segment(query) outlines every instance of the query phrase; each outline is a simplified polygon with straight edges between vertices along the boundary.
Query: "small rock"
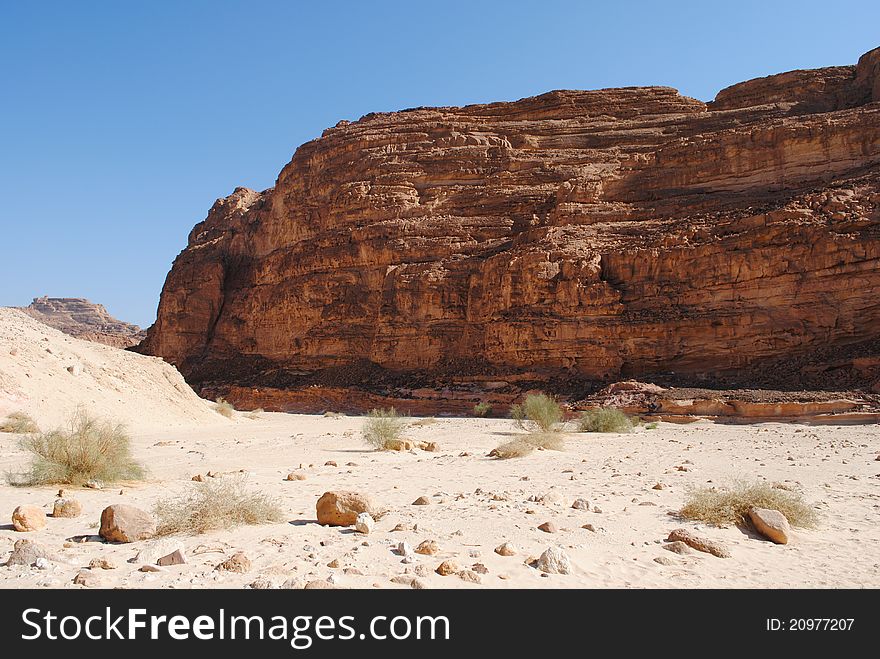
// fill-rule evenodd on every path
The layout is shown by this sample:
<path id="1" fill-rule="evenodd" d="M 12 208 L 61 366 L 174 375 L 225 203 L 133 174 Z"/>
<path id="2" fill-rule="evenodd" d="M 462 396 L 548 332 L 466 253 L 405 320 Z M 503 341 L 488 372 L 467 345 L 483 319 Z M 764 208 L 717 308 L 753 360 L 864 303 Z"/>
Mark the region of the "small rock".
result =
<path id="1" fill-rule="evenodd" d="M 248 587 L 253 590 L 264 590 L 275 589 L 275 584 L 270 578 L 261 575 L 257 577 L 254 581 L 249 584 Z"/>
<path id="2" fill-rule="evenodd" d="M 393 583 L 401 585 L 410 586 L 415 578 L 410 575 L 398 575 L 391 578 L 390 581 Z"/>
<path id="3" fill-rule="evenodd" d="M 481 584 L 481 578 L 479 574 L 472 570 L 464 569 L 457 573 L 460 578 L 465 581 L 472 583 Z"/>
<path id="4" fill-rule="evenodd" d="M 457 573 L 461 570 L 456 563 L 452 561 L 447 560 L 442 562 L 435 570 L 436 573 L 442 576 L 446 576 Z"/>
<path id="5" fill-rule="evenodd" d="M 489 572 L 488 568 L 484 564 L 480 563 L 473 564 L 471 569 L 475 572 L 479 574 L 488 574 Z"/>
<path id="6" fill-rule="evenodd" d="M 426 589 L 429 587 L 427 583 L 421 579 L 416 578 L 412 580 L 410 585 L 412 589 Z"/>
<path id="7" fill-rule="evenodd" d="M 429 452 L 439 452 L 439 445 L 435 442 L 423 442 L 420 447 L 423 450 Z"/>
<path id="8" fill-rule="evenodd" d="M 78 500 L 71 498 L 59 498 L 54 501 L 52 517 L 57 518 L 75 518 L 80 516 L 82 512 L 82 505 Z"/>
<path id="9" fill-rule="evenodd" d="M 603 510 L 597 506 L 595 506 L 592 508 L 592 512 L 595 513 L 599 514 L 603 513 Z"/>
<path id="10" fill-rule="evenodd" d="M 96 569 L 109 570 L 117 568 L 117 564 L 110 559 L 106 558 L 95 558 L 90 561 L 89 565 L 89 569 Z"/>
<path id="11" fill-rule="evenodd" d="M 81 365 L 77 363 L 65 367 L 66 369 L 71 375 L 78 376 L 82 374 L 83 369 Z"/>
<path id="12" fill-rule="evenodd" d="M 669 566 L 676 565 L 676 562 L 671 558 L 667 556 L 658 556 L 652 560 L 657 563 L 665 566 Z"/>
<path id="13" fill-rule="evenodd" d="M 403 523 L 399 523 L 390 531 L 392 532 L 407 531 L 412 530 L 412 525 L 407 524 Z"/>
<path id="14" fill-rule="evenodd" d="M 191 478 L 192 481 L 197 482 L 205 482 L 205 478 L 201 474 L 197 474 Z"/>
<path id="15" fill-rule="evenodd" d="M 48 570 L 51 566 L 51 562 L 43 557 L 38 557 L 32 566 L 40 570 Z"/>
<path id="16" fill-rule="evenodd" d="M 358 515 L 365 512 L 370 514 L 374 519 L 380 516 L 380 510 L 371 497 L 360 493 L 348 491 L 328 491 L 321 496 L 316 505 L 317 520 L 319 524 L 335 526 L 350 526 L 356 523 Z"/>
<path id="17" fill-rule="evenodd" d="M 324 465 L 325 466 L 337 467 L 338 466 L 337 462 L 332 460 L 329 460 L 325 462 Z"/>
<path id="18" fill-rule="evenodd" d="M 357 515 L 355 523 L 355 530 L 360 533 L 365 534 L 371 533 L 375 525 L 375 522 L 372 516 L 368 513 L 364 512 Z"/>
<path id="19" fill-rule="evenodd" d="M 91 588 L 100 587 L 101 581 L 97 575 L 97 574 L 88 570 L 82 570 L 74 577 L 73 582 L 75 584 Z"/>
<path id="20" fill-rule="evenodd" d="M 578 510 L 583 510 L 590 511 L 590 504 L 588 500 L 581 498 L 577 498 L 573 503 L 571 507 Z"/>
<path id="21" fill-rule="evenodd" d="M 92 479 L 84 483 L 83 487 L 91 489 L 95 489 L 100 490 L 104 489 L 104 486 L 102 482 L 97 480 Z"/>
<path id="22" fill-rule="evenodd" d="M 390 439 L 385 442 L 384 447 L 385 450 L 402 451 L 408 451 L 414 448 L 413 442 L 407 439 Z"/>
<path id="23" fill-rule="evenodd" d="M 405 557 L 409 557 L 413 555 L 413 550 L 410 544 L 406 541 L 402 541 L 397 545 L 396 552 L 399 555 Z"/>
<path id="24" fill-rule="evenodd" d="M 547 521 L 538 526 L 537 528 L 542 531 L 546 533 L 558 533 L 558 527 L 551 521 Z"/>
<path id="25" fill-rule="evenodd" d="M 327 580 L 314 580 L 306 583 L 303 589 L 336 589 L 337 586 L 331 582 Z"/>
<path id="26" fill-rule="evenodd" d="M 439 551 L 439 546 L 437 542 L 429 539 L 422 542 L 416 547 L 415 552 L 422 555 L 436 555 Z"/>
<path id="27" fill-rule="evenodd" d="M 658 481 L 652 488 L 654 490 L 661 490 L 665 489 L 666 486 Z M 665 558 L 667 557 L 662 557 Z"/>
<path id="28" fill-rule="evenodd" d="M 570 559 L 564 551 L 559 547 L 550 547 L 544 551 L 538 559 L 536 567 L 543 572 L 549 574 L 558 574 L 567 575 L 572 573 L 573 569 Z"/>
<path id="29" fill-rule="evenodd" d="M 721 558 L 726 558 L 730 557 L 729 551 L 722 545 L 696 535 L 686 529 L 681 528 L 672 531 L 666 539 L 671 542 L 679 540 L 683 542 L 692 548 L 702 552 L 708 553 Z"/>
<path id="30" fill-rule="evenodd" d="M 360 570 L 356 568 L 352 567 L 348 567 L 343 569 L 343 574 L 347 575 L 358 576 L 364 576 L 364 573 Z"/>
<path id="31" fill-rule="evenodd" d="M 290 481 L 303 481 L 307 479 L 307 475 L 300 473 L 292 472 L 287 475 L 285 480 Z"/>
<path id="32" fill-rule="evenodd" d="M 185 564 L 186 562 L 183 544 L 179 540 L 169 539 L 162 539 L 150 543 L 143 547 L 137 554 L 134 560 L 137 563 L 165 566 Z"/>
<path id="33" fill-rule="evenodd" d="M 752 507 L 749 511 L 749 517 L 758 532 L 777 544 L 787 544 L 791 533 L 791 528 L 786 516 L 777 510 Z"/>
<path id="34" fill-rule="evenodd" d="M 39 543 L 25 539 L 21 539 L 14 543 L 13 550 L 6 564 L 7 566 L 18 565 L 33 565 L 40 558 L 51 561 L 55 559 L 49 550 Z"/>
<path id="35" fill-rule="evenodd" d="M 511 542 L 505 542 L 494 549 L 495 553 L 501 556 L 513 556 L 517 554 L 517 549 Z"/>
<path id="36" fill-rule="evenodd" d="M 429 505 L 432 503 L 431 502 L 428 498 L 424 496 L 420 496 L 414 501 L 413 501 L 411 505 Z"/>
<path id="37" fill-rule="evenodd" d="M 647 506 L 652 507 L 657 505 L 653 502 L 647 501 L 637 504 L 640 506 Z"/>
<path id="38" fill-rule="evenodd" d="M 219 572 L 238 572 L 240 575 L 251 571 L 251 561 L 243 551 L 238 551 L 214 568 Z"/>
<path id="39" fill-rule="evenodd" d="M 133 506 L 124 504 L 113 504 L 102 511 L 99 535 L 107 541 L 127 543 L 148 539 L 154 536 L 156 532 L 155 522 L 149 513 Z"/>
<path id="40" fill-rule="evenodd" d="M 663 545 L 663 549 L 667 550 L 674 553 L 683 555 L 692 553 L 692 550 L 689 545 L 681 541 L 674 541 Z"/>
<path id="41" fill-rule="evenodd" d="M 597 531 L 596 530 L 593 524 L 589 523 L 582 525 L 582 528 L 595 533 Z"/>
<path id="42" fill-rule="evenodd" d="M 12 514 L 12 524 L 15 531 L 22 532 L 31 532 L 43 529 L 46 525 L 46 517 L 43 511 L 39 507 L 31 505 L 22 505 L 15 508 Z"/>
<path id="43" fill-rule="evenodd" d="M 138 571 L 148 573 L 154 573 L 163 572 L 162 568 L 155 565 L 145 564 L 141 565 Z"/>

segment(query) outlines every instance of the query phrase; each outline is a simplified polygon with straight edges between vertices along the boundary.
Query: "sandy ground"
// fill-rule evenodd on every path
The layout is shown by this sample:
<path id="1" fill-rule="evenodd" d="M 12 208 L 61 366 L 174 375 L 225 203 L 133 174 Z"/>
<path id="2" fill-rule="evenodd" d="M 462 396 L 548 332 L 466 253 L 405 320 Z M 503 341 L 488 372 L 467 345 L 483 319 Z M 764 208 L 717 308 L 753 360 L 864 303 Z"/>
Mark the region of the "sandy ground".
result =
<path id="1" fill-rule="evenodd" d="M 408 429 L 411 438 L 439 442 L 440 452 L 374 452 L 365 448 L 360 436 L 362 418 L 267 414 L 253 421 L 244 417 L 188 429 L 135 432 L 135 456 L 151 470 L 148 482 L 99 490 L 81 489 L 73 493 L 85 506 L 82 518 L 49 520 L 45 530 L 24 534 L 0 525 L 0 561 L 4 561 L 15 540 L 25 536 L 49 546 L 61 559 L 46 569 L 0 566 L 0 587 L 72 587 L 72 577 L 95 557 L 112 557 L 120 567 L 96 572 L 106 587 L 245 587 L 255 582 L 277 587 L 289 581 L 335 578 L 344 587 L 402 588 L 390 578 L 419 571 L 428 588 L 703 587 L 880 587 L 880 462 L 875 461 L 880 445 L 877 426 L 820 427 L 774 424 L 731 427 L 702 422 L 686 426 L 667 424 L 625 435 L 569 434 L 566 451 L 540 451 L 526 457 L 502 461 L 486 457 L 488 451 L 517 431 L 509 420 L 441 419 Z M 190 488 L 193 474 L 247 470 L 248 485 L 278 498 L 286 514 L 284 523 L 240 528 L 181 538 L 190 562 L 154 573 L 140 573 L 130 561 L 145 543 L 106 545 L 95 535 L 102 508 L 119 501 L 150 509 L 156 500 Z M 689 487 L 735 479 L 764 479 L 798 487 L 822 515 L 817 530 L 797 530 L 790 545 L 775 545 L 739 528 L 715 528 L 677 520 L 669 514 L 680 507 Z M 347 528 L 321 527 L 315 521 L 315 502 L 324 491 L 343 488 L 370 494 L 390 510 L 367 538 Z M 701 553 L 678 555 L 662 549 L 662 541 L 672 529 L 683 526 L 726 545 L 733 556 L 724 559 Z M 16 488 L 0 485 L 0 510 L 7 521 L 16 504 L 36 504 L 50 512 L 56 488 Z M 553 544 L 562 547 L 575 565 L 575 574 L 546 576 L 525 562 Z M 444 560 L 453 560 L 464 569 L 481 562 L 488 570 L 478 585 L 432 572 Z M 391 550 L 404 539 L 414 547 L 426 539 L 435 539 L 441 552 L 406 564 Z M 12 469 L 26 462 L 12 435 L 0 435 L 0 469 Z M 236 551 L 244 551 L 254 564 L 248 574 L 220 573 L 213 568 Z M 492 550 L 507 540 L 520 548 L 516 556 L 501 557 Z M 602 512 L 571 509 L 574 498 L 586 498 Z M 543 533 L 536 526 L 551 519 L 560 528 L 556 534 Z M 284 481 L 286 474 L 301 467 L 307 481 Z M 429 497 L 431 505 L 410 505 L 419 496 Z M 414 526 L 410 531 L 391 531 L 399 523 Z M 80 534 L 89 536 L 86 542 L 64 542 Z M 657 564 L 657 556 L 673 560 L 673 565 Z M 340 568 L 326 566 L 337 558 Z"/>

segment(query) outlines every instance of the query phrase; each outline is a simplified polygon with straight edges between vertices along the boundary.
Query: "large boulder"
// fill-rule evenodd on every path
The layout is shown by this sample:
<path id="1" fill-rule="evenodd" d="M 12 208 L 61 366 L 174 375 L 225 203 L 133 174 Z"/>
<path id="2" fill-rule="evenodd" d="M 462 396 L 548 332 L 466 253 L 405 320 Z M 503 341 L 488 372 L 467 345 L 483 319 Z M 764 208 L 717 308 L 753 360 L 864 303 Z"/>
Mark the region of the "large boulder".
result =
<path id="1" fill-rule="evenodd" d="M 18 507 L 13 511 L 12 518 L 12 523 L 14 530 L 21 532 L 27 532 L 38 531 L 46 526 L 46 517 L 44 512 L 39 507 L 31 505 L 23 505 Z"/>
<path id="2" fill-rule="evenodd" d="M 381 511 L 373 499 L 367 495 L 350 491 L 328 491 L 321 496 L 316 505 L 317 520 L 319 524 L 335 526 L 350 526 L 355 524 L 359 514 L 368 512 L 374 519 L 380 516 Z"/>
<path id="3" fill-rule="evenodd" d="M 553 547 L 551 546 L 541 554 L 537 562 L 537 568 L 543 572 L 549 574 L 555 574 L 568 575 L 573 572 L 572 564 L 567 554 L 559 547 Z"/>
<path id="4" fill-rule="evenodd" d="M 749 517 L 758 532 L 775 543 L 780 544 L 787 544 L 791 534 L 791 528 L 787 519 L 784 514 L 777 510 L 767 509 L 754 507 L 749 510 Z"/>
<path id="5" fill-rule="evenodd" d="M 156 525 L 151 515 L 145 511 L 133 506 L 125 504 L 114 504 L 104 509 L 101 516 L 99 535 L 107 541 L 114 542 L 126 543 L 149 539 L 156 534 Z"/>
<path id="6" fill-rule="evenodd" d="M 52 561 L 57 560 L 53 554 L 44 546 L 31 540 L 26 539 L 22 539 L 15 542 L 12 552 L 6 564 L 7 566 L 20 565 L 33 565 L 38 559 L 42 559 Z"/>

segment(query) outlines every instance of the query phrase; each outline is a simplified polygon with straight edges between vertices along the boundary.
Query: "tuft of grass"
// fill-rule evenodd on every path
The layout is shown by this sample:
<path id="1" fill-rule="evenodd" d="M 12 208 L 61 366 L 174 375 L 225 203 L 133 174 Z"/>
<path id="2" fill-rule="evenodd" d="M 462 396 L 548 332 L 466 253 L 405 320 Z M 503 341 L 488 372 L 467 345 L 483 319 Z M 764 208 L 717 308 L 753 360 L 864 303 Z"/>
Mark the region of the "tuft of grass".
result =
<path id="1" fill-rule="evenodd" d="M 254 525 L 281 521 L 283 517 L 281 508 L 276 500 L 262 493 L 248 490 L 245 477 L 216 478 L 205 482 L 194 482 L 188 492 L 176 498 L 161 500 L 155 504 L 154 513 L 157 520 L 157 535 L 181 534 L 200 534 L 210 531 L 244 525 Z"/>
<path id="2" fill-rule="evenodd" d="M 583 412 L 578 422 L 578 432 L 619 433 L 627 433 L 633 431 L 633 421 L 619 409 L 607 407 L 588 410 Z"/>
<path id="3" fill-rule="evenodd" d="M 38 426 L 34 420 L 26 413 L 20 411 L 9 414 L 0 425 L 0 432 L 20 434 L 26 434 L 37 433 L 40 431 Z"/>
<path id="4" fill-rule="evenodd" d="M 778 510 L 784 515 L 793 527 L 813 528 L 819 520 L 816 511 L 804 502 L 802 497 L 799 493 L 776 488 L 765 482 L 750 482 L 738 481 L 729 487 L 723 488 L 700 487 L 691 491 L 684 506 L 679 512 L 683 518 L 719 525 L 747 523 L 749 509 L 754 507 Z"/>
<path id="5" fill-rule="evenodd" d="M 563 420 L 563 410 L 554 398 L 542 393 L 528 395 L 522 404 L 516 404 L 511 407 L 511 415 L 519 427 L 533 431 L 538 431 L 546 433 L 554 431 L 556 425 Z"/>
<path id="6" fill-rule="evenodd" d="M 485 402 L 480 402 L 475 404 L 473 410 L 474 416 L 479 417 L 485 417 L 492 411 L 492 407 L 489 403 Z"/>
<path id="7" fill-rule="evenodd" d="M 229 419 L 233 418 L 235 413 L 235 409 L 233 405 L 221 397 L 218 397 L 215 402 L 213 408 L 216 412 Z"/>
<path id="8" fill-rule="evenodd" d="M 644 426 L 646 430 L 652 430 L 657 429 L 659 425 L 658 422 L 650 422 Z"/>
<path id="9" fill-rule="evenodd" d="M 81 485 L 90 480 L 109 482 L 125 480 L 139 480 L 145 477 L 144 469 L 131 457 L 129 436 L 123 425 L 96 419 L 80 408 L 72 415 L 66 428 L 28 436 L 21 441 L 20 447 L 34 455 L 29 470 L 22 474 L 7 474 L 7 481 L 14 485 L 64 484 Z"/>
<path id="10" fill-rule="evenodd" d="M 254 420 L 258 420 L 264 412 L 263 408 L 258 408 L 251 411 L 247 412 L 244 416 L 249 419 Z"/>
<path id="11" fill-rule="evenodd" d="M 362 433 L 364 441 L 378 450 L 384 450 L 392 440 L 398 440 L 402 437 L 406 424 L 393 407 L 386 409 L 374 409 L 369 412 L 363 426 Z"/>
<path id="12" fill-rule="evenodd" d="M 546 433 L 530 433 L 501 444 L 490 452 L 488 456 L 503 459 L 508 459 L 518 457 L 523 457 L 538 449 L 562 451 L 565 449 L 563 438 L 559 433 L 550 432 Z"/>

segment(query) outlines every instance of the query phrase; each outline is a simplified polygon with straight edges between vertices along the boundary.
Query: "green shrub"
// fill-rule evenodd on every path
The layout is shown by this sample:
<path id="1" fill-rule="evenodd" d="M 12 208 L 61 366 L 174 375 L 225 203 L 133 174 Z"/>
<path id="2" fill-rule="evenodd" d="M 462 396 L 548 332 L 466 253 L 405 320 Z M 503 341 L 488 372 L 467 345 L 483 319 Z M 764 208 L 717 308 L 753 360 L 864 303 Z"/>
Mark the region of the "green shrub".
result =
<path id="1" fill-rule="evenodd" d="M 557 424 L 563 420 L 563 410 L 554 397 L 542 394 L 529 394 L 521 405 L 517 404 L 511 407 L 511 416 L 516 422 L 519 427 L 533 431 L 552 432 Z"/>
<path id="2" fill-rule="evenodd" d="M 389 443 L 402 437 L 406 424 L 393 407 L 386 409 L 372 409 L 365 420 L 362 432 L 363 439 L 370 445 L 379 450 L 387 449 Z"/>
<path id="3" fill-rule="evenodd" d="M 211 479 L 205 482 L 194 482 L 188 493 L 176 498 L 161 500 L 154 507 L 158 535 L 167 535 L 180 533 L 199 534 L 209 531 L 243 525 L 253 525 L 281 521 L 283 517 L 281 509 L 277 501 L 262 493 L 249 491 L 246 486 L 246 479 L 241 477 Z"/>
<path id="4" fill-rule="evenodd" d="M 479 417 L 485 417 L 492 411 L 492 407 L 489 403 L 485 402 L 480 402 L 475 404 L 473 410 L 474 416 Z"/>
<path id="5" fill-rule="evenodd" d="M 578 432 L 619 433 L 625 433 L 633 431 L 633 424 L 631 419 L 618 409 L 607 407 L 609 408 L 599 408 L 588 410 L 583 412 L 578 422 Z"/>
<path id="6" fill-rule="evenodd" d="M 777 510 L 783 514 L 794 527 L 812 527 L 816 525 L 818 517 L 814 509 L 807 505 L 800 494 L 777 488 L 766 482 L 737 482 L 726 488 L 717 488 L 701 487 L 691 491 L 684 506 L 680 511 L 680 515 L 685 518 L 717 525 L 734 524 L 742 524 L 747 522 L 749 509 L 753 507 Z"/>
<path id="7" fill-rule="evenodd" d="M 132 459 L 130 452 L 130 439 L 123 425 L 97 420 L 82 410 L 78 410 L 71 418 L 67 428 L 29 436 L 21 440 L 21 448 L 33 454 L 32 465 L 27 473 L 7 475 L 7 481 L 16 485 L 61 484 L 81 485 L 91 480 L 107 482 L 143 479 L 144 469 Z"/>
<path id="8" fill-rule="evenodd" d="M 0 425 L 0 432 L 20 434 L 29 434 L 39 432 L 39 428 L 34 420 L 26 413 L 20 411 L 9 414 L 6 418 Z"/>
<path id="9" fill-rule="evenodd" d="M 221 397 L 218 397 L 213 407 L 216 412 L 229 419 L 233 418 L 235 413 L 235 409 L 233 405 Z"/>
<path id="10" fill-rule="evenodd" d="M 515 438 L 498 446 L 490 452 L 488 456 L 502 459 L 506 459 L 525 456 L 537 449 L 563 451 L 565 447 L 561 434 L 554 432 L 535 432 Z"/>

